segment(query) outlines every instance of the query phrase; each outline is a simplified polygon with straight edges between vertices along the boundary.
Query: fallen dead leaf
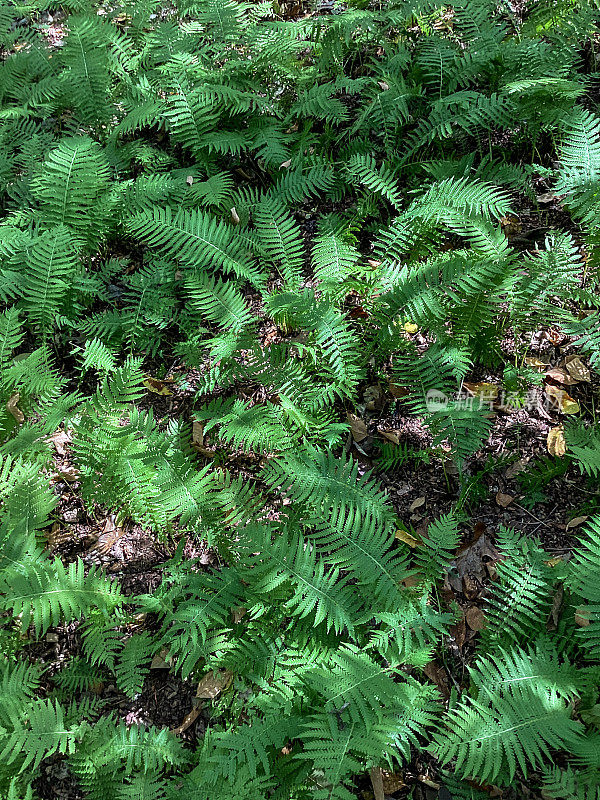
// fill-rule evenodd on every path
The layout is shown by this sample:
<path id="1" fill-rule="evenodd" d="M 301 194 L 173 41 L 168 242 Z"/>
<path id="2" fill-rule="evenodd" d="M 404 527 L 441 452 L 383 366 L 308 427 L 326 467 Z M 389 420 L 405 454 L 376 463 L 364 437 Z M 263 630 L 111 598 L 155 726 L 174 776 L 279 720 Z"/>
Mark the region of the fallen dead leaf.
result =
<path id="1" fill-rule="evenodd" d="M 405 397 L 409 394 L 409 390 L 397 384 L 390 382 L 389 385 L 389 390 L 392 395 L 395 399 L 399 399 Z"/>
<path id="2" fill-rule="evenodd" d="M 565 367 L 569 374 L 575 381 L 586 382 L 591 382 L 591 374 L 589 369 L 581 360 L 580 356 L 576 355 L 566 356 L 564 360 Z"/>
<path id="3" fill-rule="evenodd" d="M 484 401 L 494 401 L 498 398 L 499 390 L 498 386 L 489 382 L 480 382 L 476 383 L 464 382 L 463 386 L 468 390 L 470 394 Z"/>
<path id="4" fill-rule="evenodd" d="M 421 507 L 425 504 L 426 500 L 427 499 L 423 496 L 415 499 L 411 504 L 409 508 L 410 511 L 412 512 Z"/>
<path id="5" fill-rule="evenodd" d="M 151 670 L 162 669 L 170 669 L 172 664 L 172 658 L 166 648 L 163 648 L 159 653 L 155 655 L 151 663 L 150 668 Z"/>
<path id="6" fill-rule="evenodd" d="M 244 617 L 247 613 L 247 608 L 240 606 L 236 606 L 238 607 L 233 607 L 231 611 L 233 624 L 238 624 Z"/>
<path id="7" fill-rule="evenodd" d="M 20 392 L 15 392 L 9 399 L 6 404 L 6 409 L 8 412 L 15 420 L 18 424 L 22 424 L 25 420 L 25 417 L 22 411 L 18 408 L 18 404 L 20 400 Z"/>
<path id="8" fill-rule="evenodd" d="M 354 441 L 359 442 L 363 441 L 368 435 L 368 430 L 366 424 L 359 417 L 352 413 L 348 412 L 347 417 Z"/>
<path id="9" fill-rule="evenodd" d="M 472 606 L 466 612 L 465 618 L 468 626 L 474 631 L 480 631 L 486 626 L 486 618 L 484 613 L 478 606 Z"/>
<path id="10" fill-rule="evenodd" d="M 561 606 L 563 601 L 564 591 L 563 586 L 559 584 L 555 592 L 551 609 L 548 620 L 547 626 L 549 630 L 556 630 L 558 626 Z"/>
<path id="11" fill-rule="evenodd" d="M 583 516 L 580 516 L 572 519 L 568 522 L 566 526 L 566 531 L 571 529 L 579 526 L 585 522 L 588 518 L 588 514 Z"/>
<path id="12" fill-rule="evenodd" d="M 400 432 L 395 430 L 384 430 L 378 429 L 382 436 L 389 441 L 397 445 L 401 444 L 400 443 Z"/>
<path id="13" fill-rule="evenodd" d="M 552 385 L 546 385 L 545 390 L 546 394 L 554 403 L 561 413 L 568 415 L 575 414 L 580 411 L 580 406 L 566 391 Z"/>
<path id="14" fill-rule="evenodd" d="M 395 538 L 407 544 L 409 547 L 414 548 L 419 545 L 419 541 L 413 536 L 402 528 L 397 529 L 395 534 Z"/>
<path id="15" fill-rule="evenodd" d="M 508 507 L 514 500 L 514 496 L 500 492 L 498 492 L 495 499 L 498 505 L 504 508 Z"/>
<path id="16" fill-rule="evenodd" d="M 403 779 L 403 777 L 397 773 L 391 773 L 383 770 L 383 786 L 385 794 L 391 795 L 407 786 Z"/>
<path id="17" fill-rule="evenodd" d="M 551 456 L 563 457 L 566 452 L 566 441 L 564 435 L 564 429 L 562 425 L 550 429 L 547 436 L 547 449 Z"/>
<path id="18" fill-rule="evenodd" d="M 506 469 L 505 476 L 507 479 L 511 479 L 525 470 L 526 470 L 528 463 L 528 459 L 522 458 L 517 461 Z"/>
<path id="19" fill-rule="evenodd" d="M 162 395 L 167 396 L 174 394 L 167 386 L 167 382 L 156 379 L 149 376 L 146 376 L 143 380 L 143 384 L 149 391 L 158 395 Z"/>
<path id="20" fill-rule="evenodd" d="M 366 387 L 363 395 L 366 409 L 369 410 L 374 410 L 382 406 L 382 391 L 380 385 L 371 385 Z"/>
<path id="21" fill-rule="evenodd" d="M 291 159 L 288 159 L 280 164 L 280 169 L 287 169 L 290 167 L 291 163 Z"/>
<path id="22" fill-rule="evenodd" d="M 437 661 L 434 660 L 427 663 L 423 669 L 424 673 L 430 681 L 436 685 L 444 697 L 448 698 L 450 695 L 450 690 L 447 673 L 444 669 Z"/>
<path id="23" fill-rule="evenodd" d="M 234 225 L 239 225 L 240 223 L 240 218 L 235 207 L 233 207 L 230 209 L 232 221 Z"/>
<path id="24" fill-rule="evenodd" d="M 545 363 L 536 357 L 525 357 L 525 364 L 530 367 L 540 372 L 544 371 L 548 368 L 548 364 Z"/>
<path id="25" fill-rule="evenodd" d="M 78 481 L 80 478 L 80 474 L 78 470 L 74 467 L 67 467 L 58 471 L 58 478 L 71 483 Z"/>
<path id="26" fill-rule="evenodd" d="M 195 420 L 192 424 L 192 446 L 204 447 L 204 428 L 203 424 L 199 421 Z"/>
<path id="27" fill-rule="evenodd" d="M 233 673 L 227 670 L 223 670 L 218 672 L 212 672 L 206 673 L 199 683 L 196 693 L 196 697 L 203 699 L 207 699 L 212 700 L 219 696 L 222 691 L 230 685 L 233 679 Z"/>
<path id="28" fill-rule="evenodd" d="M 194 182 L 194 179 L 193 175 L 188 175 L 186 178 L 186 184 L 190 186 L 192 186 Z"/>
<path id="29" fill-rule="evenodd" d="M 590 625 L 589 609 L 584 607 L 580 607 L 576 609 L 574 618 L 577 625 L 581 627 L 586 627 Z"/>
<path id="30" fill-rule="evenodd" d="M 578 381 L 571 376 L 566 370 L 559 367 L 555 367 L 550 369 L 545 372 L 546 377 L 556 381 L 564 385 L 576 385 Z"/>
<path id="31" fill-rule="evenodd" d="M 58 455 L 65 456 L 66 452 L 65 445 L 71 442 L 71 438 L 67 432 L 58 429 L 55 433 L 48 437 L 47 441 L 53 445 Z"/>

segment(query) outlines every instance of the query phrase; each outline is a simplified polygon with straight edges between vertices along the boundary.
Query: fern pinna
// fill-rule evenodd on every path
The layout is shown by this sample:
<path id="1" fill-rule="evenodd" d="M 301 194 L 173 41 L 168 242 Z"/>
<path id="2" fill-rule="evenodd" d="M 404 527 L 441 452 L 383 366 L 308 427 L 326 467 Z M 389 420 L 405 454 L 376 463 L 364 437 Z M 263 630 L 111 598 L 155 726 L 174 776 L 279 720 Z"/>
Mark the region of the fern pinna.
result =
<path id="1" fill-rule="evenodd" d="M 552 556 L 537 539 L 500 525 L 494 532 L 497 558 L 485 581 L 484 625 L 457 680 L 444 655 L 464 622 L 448 590 L 459 559 L 478 459 L 494 428 L 493 410 L 477 392 L 465 403 L 465 388 L 487 369 L 503 375 L 506 391 L 518 396 L 542 380 L 528 347 L 538 329 L 572 344 L 592 370 L 600 361 L 598 282 L 600 123 L 594 90 L 597 3 L 535 0 L 518 8 L 492 0 L 395 0 L 305 5 L 295 19 L 289 5 L 228 0 L 121 0 L 110 7 L 92 0 L 0 2 L 0 491 L 0 797 L 9 799 L 48 797 L 48 775 L 64 774 L 82 797 L 175 799 L 344 800 L 369 793 L 369 775 L 430 773 L 452 798 L 488 798 L 490 785 L 512 788 L 525 779 L 551 799 L 599 798 L 598 719 L 600 519 L 588 508 L 570 559 Z M 92 528 L 110 519 L 108 534 L 142 529 L 158 552 L 157 583 L 145 591 L 99 566 L 101 546 L 82 542 L 61 516 L 67 495 Z M 406 510 L 378 478 L 411 464 L 429 464 L 459 485 L 457 500 L 409 533 Z M 567 452 L 548 474 L 564 475 L 573 463 L 593 495 L 600 472 L 600 439 L 590 413 L 556 428 Z M 141 703 L 156 673 L 187 688 L 215 684 L 173 728 L 122 709 Z M 373 463 L 361 442 L 376 434 L 347 423 L 379 403 L 423 432 L 420 450 L 390 430 Z M 535 204 L 543 180 L 561 209 L 530 247 L 509 231 L 524 203 Z M 71 648 L 52 661 L 42 648 L 65 641 Z"/>

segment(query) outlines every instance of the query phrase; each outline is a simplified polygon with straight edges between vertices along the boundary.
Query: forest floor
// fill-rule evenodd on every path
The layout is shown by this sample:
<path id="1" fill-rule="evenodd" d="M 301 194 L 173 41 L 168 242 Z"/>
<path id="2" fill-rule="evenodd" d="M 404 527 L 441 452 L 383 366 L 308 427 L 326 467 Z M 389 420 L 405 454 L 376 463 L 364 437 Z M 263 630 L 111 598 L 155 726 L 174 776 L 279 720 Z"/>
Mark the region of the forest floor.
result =
<path id="1" fill-rule="evenodd" d="M 366 380 L 358 393 L 364 401 L 355 408 L 340 408 L 340 417 L 346 415 L 352 425 L 345 448 L 359 461 L 361 472 L 372 471 L 387 493 L 403 526 L 397 535 L 408 543 L 427 530 L 428 524 L 460 503 L 464 512 L 463 539 L 443 583 L 444 602 L 459 604 L 462 617 L 452 628 L 441 656 L 426 667 L 425 673 L 446 698 L 463 683 L 465 671 L 473 655 L 479 630 L 485 623 L 484 606 L 498 557 L 493 538 L 500 527 L 514 528 L 540 540 L 546 550 L 558 558 L 568 558 L 577 540 L 577 530 L 599 506 L 598 496 L 584 487 L 577 466 L 566 464 L 559 472 L 543 465 L 563 418 L 552 399 L 554 390 L 568 391 L 569 398 L 593 415 L 600 400 L 600 375 L 583 368 L 571 339 L 553 330 L 538 330 L 529 342 L 529 357 L 540 371 L 540 386 L 530 388 L 524 406 L 515 408 L 502 393 L 502 375 L 487 372 L 468 385 L 466 395 L 487 391 L 493 425 L 485 446 L 466 463 L 462 476 L 451 463 L 409 461 L 393 469 L 381 470 L 376 457 L 383 442 L 427 448 L 429 437 L 416 418 L 403 408 L 398 387 Z M 115 515 L 88 512 L 79 497 L 77 473 L 72 464 L 68 434 L 61 432 L 54 437 L 55 460 L 54 490 L 59 498 L 54 524 L 47 534 L 49 551 L 69 562 L 79 557 L 89 566 L 100 565 L 118 581 L 125 595 L 152 593 L 162 581 L 162 565 L 175 551 L 177 538 L 161 541 L 137 524 L 116 525 Z M 130 700 L 111 683 L 96 687 L 107 709 L 127 722 L 179 729 L 181 738 L 193 745 L 202 737 L 212 712 L 196 698 L 196 685 L 169 672 L 169 663 L 157 655 L 141 694 Z M 164 378 L 151 378 L 142 408 L 150 408 L 161 426 L 174 419 L 190 421 L 198 371 L 185 368 L 174 359 Z M 505 223 L 511 244 L 523 251 L 532 251 L 551 227 L 573 227 L 558 201 L 540 185 L 540 208 L 523 208 Z M 436 779 L 435 763 L 421 757 L 400 773 L 384 775 L 386 797 L 448 800 Z M 81 648 L 76 622 L 53 630 L 31 655 L 48 665 L 48 677 Z M 38 789 L 43 797 L 71 800 L 83 797 L 61 761 L 46 760 Z M 228 453 L 227 468 L 251 482 L 257 481 L 259 456 Z M 219 565 L 219 555 L 209 548 L 193 550 L 188 542 L 184 555 L 198 558 L 208 570 Z M 490 797 L 538 798 L 520 781 L 509 790 L 491 789 Z M 321 208 L 307 207 L 303 219 L 308 240 Z M 265 344 L 282 335 L 273 324 L 266 324 L 262 332 Z M 203 445 L 200 432 L 197 445 L 205 460 L 217 455 Z M 368 781 L 361 792 L 364 800 L 373 799 Z M 557 592 L 554 609 L 559 609 L 562 597 Z M 410 334 L 419 344 L 419 331 Z M 508 354 L 515 343 L 505 342 Z"/>

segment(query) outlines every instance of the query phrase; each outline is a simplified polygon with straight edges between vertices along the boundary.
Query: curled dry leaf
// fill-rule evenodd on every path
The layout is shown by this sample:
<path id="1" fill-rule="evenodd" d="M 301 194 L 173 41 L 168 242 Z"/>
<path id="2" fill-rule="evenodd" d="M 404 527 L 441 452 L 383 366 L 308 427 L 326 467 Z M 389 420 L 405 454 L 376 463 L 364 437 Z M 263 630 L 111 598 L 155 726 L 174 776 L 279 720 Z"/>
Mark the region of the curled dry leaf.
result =
<path id="1" fill-rule="evenodd" d="M 584 516 L 579 516 L 572 519 L 568 522 L 566 526 L 566 530 L 569 530 L 579 526 L 585 522 L 588 518 L 588 515 L 582 515 Z"/>
<path id="2" fill-rule="evenodd" d="M 352 436 L 355 442 L 359 442 L 364 440 L 368 435 L 367 425 L 359 417 L 352 413 L 348 412 L 347 414 L 347 418 L 350 425 Z"/>
<path id="3" fill-rule="evenodd" d="M 591 374 L 589 369 L 581 360 L 580 356 L 576 355 L 566 356 L 564 360 L 565 367 L 571 378 L 578 382 L 591 382 Z"/>
<path id="4" fill-rule="evenodd" d="M 416 538 L 402 528 L 397 529 L 395 534 L 395 538 L 407 544 L 409 547 L 414 548 L 418 546 L 419 542 Z"/>
<path id="5" fill-rule="evenodd" d="M 195 420 L 192 424 L 192 445 L 195 447 L 204 447 L 204 428 L 203 424 L 199 421 Z"/>
<path id="6" fill-rule="evenodd" d="M 156 654 L 152 660 L 150 667 L 151 670 L 164 669 L 170 669 L 173 662 L 172 656 L 171 656 L 166 648 L 164 648 L 157 654 Z"/>
<path id="7" fill-rule="evenodd" d="M 472 606 L 466 612 L 465 618 L 468 626 L 474 631 L 480 631 L 485 627 L 486 619 L 484 612 L 478 606 Z"/>
<path id="8" fill-rule="evenodd" d="M 494 401 L 498 398 L 499 390 L 498 385 L 488 382 L 478 382 L 476 383 L 464 382 L 463 385 L 472 395 L 484 401 Z"/>
<path id="9" fill-rule="evenodd" d="M 204 675 L 198 685 L 196 693 L 196 697 L 203 699 L 215 699 L 226 688 L 230 685 L 233 679 L 233 673 L 227 670 L 223 670 L 218 672 L 210 672 Z"/>
<path id="10" fill-rule="evenodd" d="M 545 375 L 546 377 L 556 381 L 564 385 L 576 385 L 578 381 L 571 376 L 566 370 L 560 367 L 555 367 L 545 371 Z"/>
<path id="11" fill-rule="evenodd" d="M 395 444 L 400 444 L 400 432 L 395 430 L 384 430 L 378 429 L 379 433 L 386 439 L 391 442 Z"/>
<path id="12" fill-rule="evenodd" d="M 544 372 L 549 366 L 536 357 L 525 357 L 525 364 L 531 368 L 539 372 Z"/>
<path id="13" fill-rule="evenodd" d="M 174 394 L 167 386 L 167 381 L 159 380 L 149 376 L 146 376 L 143 380 L 143 385 L 151 392 L 160 395 L 168 396 Z"/>
<path id="14" fill-rule="evenodd" d="M 47 441 L 53 445 L 58 455 L 65 456 L 66 452 L 65 445 L 71 442 L 71 438 L 69 434 L 61 430 L 55 431 L 55 433 L 48 437 Z"/>
<path id="15" fill-rule="evenodd" d="M 194 179 L 193 175 L 188 175 L 186 178 L 186 184 L 190 186 L 192 186 L 194 182 Z"/>
<path id="16" fill-rule="evenodd" d="M 566 443 L 564 435 L 564 429 L 562 425 L 553 428 L 548 432 L 547 439 L 547 449 L 550 455 L 561 457 L 565 455 L 566 451 Z"/>
<path id="17" fill-rule="evenodd" d="M 521 458 L 513 464 L 506 469 L 505 476 L 508 480 L 523 472 L 527 468 L 528 460 L 524 458 Z"/>
<path id="18" fill-rule="evenodd" d="M 574 617 L 576 624 L 581 627 L 586 627 L 590 625 L 589 609 L 585 607 L 580 607 L 576 609 Z"/>
<path id="19" fill-rule="evenodd" d="M 230 209 L 232 221 L 234 225 L 239 225 L 240 223 L 240 218 L 235 207 L 233 207 Z"/>
<path id="20" fill-rule="evenodd" d="M 18 404 L 20 400 L 20 392 L 15 392 L 9 399 L 6 404 L 6 409 L 9 414 L 13 417 L 18 424 L 22 424 L 25 420 L 25 417 L 22 411 L 18 408 Z"/>
<path id="21" fill-rule="evenodd" d="M 405 397 L 409 394 L 409 390 L 397 384 L 390 382 L 389 385 L 389 390 L 392 395 L 395 399 L 399 399 Z"/>
<path id="22" fill-rule="evenodd" d="M 500 492 L 498 492 L 495 499 L 498 505 L 504 508 L 508 507 L 514 500 L 515 498 L 511 495 Z"/>
<path id="23" fill-rule="evenodd" d="M 580 410 L 580 406 L 566 391 L 552 385 L 546 385 L 545 390 L 546 394 L 554 403 L 560 412 L 566 415 L 577 414 Z"/>
<path id="24" fill-rule="evenodd" d="M 427 499 L 423 496 L 415 499 L 411 504 L 409 508 L 410 511 L 412 512 L 421 507 L 425 504 L 426 500 Z"/>

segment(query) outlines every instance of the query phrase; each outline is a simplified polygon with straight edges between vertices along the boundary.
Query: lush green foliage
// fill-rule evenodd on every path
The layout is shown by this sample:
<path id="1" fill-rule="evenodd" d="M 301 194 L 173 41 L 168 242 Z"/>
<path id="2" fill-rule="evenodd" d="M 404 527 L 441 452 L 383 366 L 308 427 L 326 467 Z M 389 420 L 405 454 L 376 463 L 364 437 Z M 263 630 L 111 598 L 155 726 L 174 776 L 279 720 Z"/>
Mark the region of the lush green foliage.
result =
<path id="1" fill-rule="evenodd" d="M 420 417 L 433 441 L 427 458 L 450 457 L 460 474 L 490 434 L 486 403 L 460 404 L 459 388 L 477 366 L 505 370 L 517 395 L 532 376 L 524 363 L 531 332 L 540 326 L 564 330 L 593 366 L 600 364 L 600 315 L 595 274 L 600 227 L 600 120 L 592 91 L 597 7 L 582 0 L 533 0 L 519 17 L 501 0 L 460 0 L 450 9 L 434 0 L 390 0 L 373 8 L 359 1 L 287 22 L 276 2 L 121 0 L 109 7 L 82 0 L 66 2 L 62 47 L 50 45 L 37 16 L 54 3 L 0 3 L 0 300 L 0 600 L 1 608 L 0 797 L 30 798 L 42 760 L 60 756 L 89 798 L 347 800 L 369 767 L 403 765 L 417 748 L 436 758 L 454 797 L 476 796 L 468 780 L 510 785 L 516 773 L 541 775 L 548 798 L 600 798 L 597 668 L 600 662 L 600 518 L 592 519 L 570 563 L 553 561 L 538 542 L 504 529 L 496 539 L 502 555 L 486 613 L 488 623 L 462 695 L 445 702 L 423 671 L 456 617 L 440 600 L 440 584 L 461 537 L 461 509 L 440 518 L 414 550 L 394 537 L 398 518 L 385 492 L 343 447 L 362 380 L 373 374 L 403 388 L 402 406 Z M 88 506 L 144 526 L 172 550 L 156 593 L 126 597 L 104 572 L 48 555 L 43 536 L 54 520 L 51 434 L 67 431 L 80 497 Z M 129 697 L 140 693 L 153 656 L 165 651 L 183 679 L 228 669 L 245 709 L 223 708 L 195 751 L 169 730 L 120 722 L 104 709 L 93 688 L 108 676 Z M 582 287 L 580 242 L 570 232 L 552 230 L 536 253 L 525 256 L 509 241 L 503 223 L 520 197 L 533 197 L 532 177 L 550 179 L 587 244 L 590 270 Z M 143 381 L 148 373 L 165 375 L 174 361 L 194 371 L 193 408 L 181 419 L 157 422 Z M 75 621 L 81 638 L 80 654 L 46 676 L 25 654 L 53 626 Z M 591 479 L 600 477 L 600 437 L 582 422 L 565 430 L 570 454 Z M 186 540 L 206 539 L 224 559 L 220 570 L 183 557 Z M 226 466 L 231 453 L 245 453 L 257 467 L 252 480 Z M 551 627 L 549 620 L 557 590 L 565 593 L 560 619 Z M 399 449 L 382 453 L 382 464 L 419 456 Z M 509 335 L 517 344 L 513 362 L 507 362 L 500 343 Z M 203 425 L 204 443 L 194 440 L 192 423 Z M 419 345 L 406 333 L 415 327 L 424 335 Z"/>

